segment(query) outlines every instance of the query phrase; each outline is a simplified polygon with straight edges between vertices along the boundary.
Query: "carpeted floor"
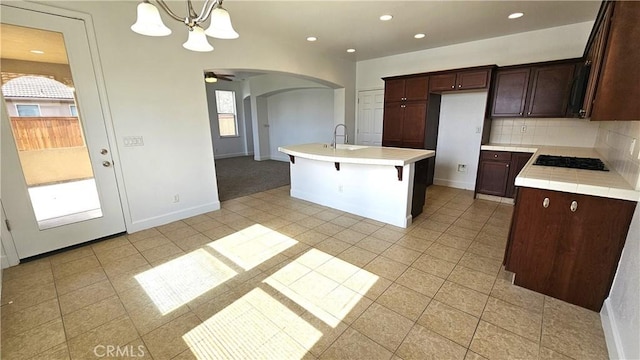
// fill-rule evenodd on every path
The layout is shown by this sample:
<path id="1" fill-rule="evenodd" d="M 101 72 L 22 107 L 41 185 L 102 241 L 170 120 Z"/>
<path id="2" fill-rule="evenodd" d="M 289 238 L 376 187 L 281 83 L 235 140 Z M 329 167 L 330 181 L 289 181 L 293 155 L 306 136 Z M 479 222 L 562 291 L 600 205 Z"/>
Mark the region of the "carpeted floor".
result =
<path id="1" fill-rule="evenodd" d="M 238 157 L 215 160 L 220 202 L 283 186 L 290 184 L 290 170 L 288 162 L 284 162 L 271 160 L 257 161 L 253 160 L 253 156 L 246 156 L 242 157 Z"/>

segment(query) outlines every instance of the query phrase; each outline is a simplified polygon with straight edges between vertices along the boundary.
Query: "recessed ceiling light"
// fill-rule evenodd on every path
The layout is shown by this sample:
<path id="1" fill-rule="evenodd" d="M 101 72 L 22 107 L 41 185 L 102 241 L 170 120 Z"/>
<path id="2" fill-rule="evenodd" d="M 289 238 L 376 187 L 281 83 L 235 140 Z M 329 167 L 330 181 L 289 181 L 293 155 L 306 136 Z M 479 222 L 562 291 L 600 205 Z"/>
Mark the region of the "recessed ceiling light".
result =
<path id="1" fill-rule="evenodd" d="M 509 19 L 516 19 L 522 17 L 524 14 L 521 12 L 515 12 L 517 13 L 513 13 L 508 16 Z"/>
<path id="2" fill-rule="evenodd" d="M 346 50 L 348 53 L 352 53 L 356 52 L 356 49 L 352 48 L 350 48 Z"/>
<path id="3" fill-rule="evenodd" d="M 418 33 L 414 35 L 414 38 L 419 39 L 421 39 L 425 37 L 426 35 L 423 33 Z"/>
<path id="4" fill-rule="evenodd" d="M 382 21 L 388 21 L 392 19 L 393 17 L 392 15 L 386 14 L 381 16 L 378 18 Z"/>
<path id="5" fill-rule="evenodd" d="M 312 42 L 317 41 L 317 37 L 313 36 L 310 36 L 306 38 L 307 41 Z"/>
<path id="6" fill-rule="evenodd" d="M 38 54 L 44 54 L 44 51 L 40 50 L 30 50 L 31 53 Z"/>

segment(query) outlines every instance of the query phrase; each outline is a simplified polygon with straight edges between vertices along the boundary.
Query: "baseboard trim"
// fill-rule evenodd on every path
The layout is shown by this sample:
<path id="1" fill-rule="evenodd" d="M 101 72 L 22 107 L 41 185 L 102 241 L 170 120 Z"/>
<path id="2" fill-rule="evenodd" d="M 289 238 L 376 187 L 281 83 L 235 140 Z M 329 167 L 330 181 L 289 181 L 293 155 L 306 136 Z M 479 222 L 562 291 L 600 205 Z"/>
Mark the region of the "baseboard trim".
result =
<path id="1" fill-rule="evenodd" d="M 253 155 L 253 153 L 249 154 L 242 152 L 240 153 L 235 153 L 221 154 L 217 155 L 219 154 L 214 155 L 214 160 L 217 159 L 231 158 L 236 157 L 240 157 Z"/>
<path id="2" fill-rule="evenodd" d="M 609 297 L 604 302 L 600 315 L 610 360 L 611 359 L 626 359 L 620 336 L 613 312 Z"/>
<path id="3" fill-rule="evenodd" d="M 510 198 L 496 196 L 492 195 L 482 194 L 479 193 L 475 195 L 477 199 L 481 199 L 505 204 L 514 205 L 515 203 L 514 199 Z"/>
<path id="4" fill-rule="evenodd" d="M 215 202 L 178 211 L 165 214 L 159 216 L 136 221 L 126 225 L 126 229 L 129 234 L 154 227 L 167 224 L 176 221 L 203 214 L 209 212 L 219 210 L 221 206 L 220 201 Z"/>
<path id="5" fill-rule="evenodd" d="M 475 183 L 471 183 L 458 181 L 451 181 L 453 180 L 434 178 L 434 184 L 436 185 L 450 187 L 461 189 L 470 190 L 474 190 L 475 188 Z"/>

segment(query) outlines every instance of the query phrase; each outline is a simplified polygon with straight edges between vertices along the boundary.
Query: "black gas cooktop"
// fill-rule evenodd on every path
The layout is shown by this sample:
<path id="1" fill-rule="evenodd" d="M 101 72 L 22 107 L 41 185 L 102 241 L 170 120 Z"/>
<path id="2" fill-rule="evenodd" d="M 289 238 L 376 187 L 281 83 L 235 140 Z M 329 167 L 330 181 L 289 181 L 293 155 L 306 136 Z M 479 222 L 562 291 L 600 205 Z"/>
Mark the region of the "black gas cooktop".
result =
<path id="1" fill-rule="evenodd" d="M 609 171 L 601 160 L 596 158 L 567 157 L 565 156 L 539 155 L 533 165 L 537 165 L 546 166 L 570 168 L 590 170 Z"/>

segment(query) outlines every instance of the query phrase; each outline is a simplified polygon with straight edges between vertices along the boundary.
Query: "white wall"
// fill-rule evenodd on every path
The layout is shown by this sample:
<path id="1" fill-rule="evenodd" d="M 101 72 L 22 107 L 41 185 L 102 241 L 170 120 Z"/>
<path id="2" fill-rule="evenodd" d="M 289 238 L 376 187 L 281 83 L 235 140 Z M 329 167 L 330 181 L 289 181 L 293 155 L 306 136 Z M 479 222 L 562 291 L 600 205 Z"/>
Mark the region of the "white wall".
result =
<path id="1" fill-rule="evenodd" d="M 436 154 L 436 164 L 434 176 L 434 184 L 473 190 L 475 186 L 479 155 L 487 96 L 487 91 L 475 92 L 453 94 L 443 94 L 441 98 L 441 105 Z M 466 172 L 458 172 L 458 164 L 466 164 Z"/>
<path id="2" fill-rule="evenodd" d="M 570 25 L 522 33 L 453 45 L 363 61 L 357 62 L 356 89 L 361 90 L 381 89 L 385 86 L 382 77 L 451 69 L 474 66 L 495 64 L 501 66 L 570 58 L 582 56 L 593 22 L 585 22 Z"/>
<path id="3" fill-rule="evenodd" d="M 254 159 L 259 160 L 272 159 L 270 158 L 283 159 L 277 151 L 279 145 L 274 147 L 270 138 L 273 133 L 267 107 L 267 100 L 270 96 L 283 93 L 292 95 L 292 91 L 298 89 L 330 89 L 329 85 L 335 86 L 335 84 L 329 84 L 323 81 L 305 79 L 307 78 L 297 77 L 286 74 L 271 73 L 252 77 L 243 83 L 243 96 L 249 96 L 250 100 L 251 116 L 251 123 L 254 153 Z M 342 105 L 344 110 L 344 99 L 337 98 L 329 105 L 334 108 L 337 103 Z M 298 106 L 294 101 L 291 106 Z M 344 91 L 341 96 L 346 97 Z M 280 134 L 279 130 L 274 134 Z M 336 121 L 335 117 L 332 121 Z M 285 97 L 288 95 L 281 95 Z"/>
<path id="4" fill-rule="evenodd" d="M 206 83 L 206 91 L 211 135 L 214 151 L 214 158 L 221 158 L 248 155 L 245 118 L 245 111 L 242 96 L 242 84 L 239 82 L 233 82 L 219 81 L 216 83 Z M 238 135 L 237 137 L 221 137 L 219 131 L 215 90 L 235 91 Z"/>
<path id="5" fill-rule="evenodd" d="M 608 298 L 605 302 L 601 312 L 602 322 L 611 359 L 640 359 L 640 305 L 639 301 L 640 291 L 640 202 L 636 208 L 616 275 Z"/>
<path id="6" fill-rule="evenodd" d="M 603 326 L 611 358 L 632 359 L 640 359 L 640 304 L 639 300 L 640 292 L 640 203 L 636 207 L 634 215 L 610 293 L 601 312 Z M 640 121 L 604 121 L 598 123 L 599 127 L 595 146 L 597 150 L 611 166 L 627 180 L 636 190 L 640 190 L 640 143 Z M 629 152 L 633 140 L 637 141 L 633 151 Z"/>
<path id="7" fill-rule="evenodd" d="M 270 157 L 277 160 L 288 161 L 288 155 L 278 152 L 278 147 L 289 145 L 318 142 L 331 143 L 334 125 L 333 109 L 334 99 L 334 91 L 330 89 L 306 89 L 285 92 L 270 96 L 267 99 L 269 125 L 270 151 Z"/>
<path id="8" fill-rule="evenodd" d="M 215 209 L 219 206 L 203 73 L 207 68 L 251 69 L 298 74 L 310 78 L 317 78 L 346 89 L 347 116 L 354 118 L 355 78 L 354 74 L 355 64 L 345 60 L 321 56 L 266 37 L 257 29 L 237 29 L 242 37 L 233 41 L 213 41 L 215 48 L 214 53 L 195 53 L 181 48 L 188 32 L 184 25 L 174 21 L 165 21 L 174 33 L 167 37 L 146 37 L 134 33 L 129 29 L 135 17 L 137 1 L 83 1 L 49 2 L 42 3 L 91 15 L 101 67 L 97 71 L 103 75 L 108 102 L 107 108 L 115 136 L 111 145 L 115 158 L 128 231 L 134 231 Z M 144 136 L 144 146 L 123 147 L 124 136 Z M 173 194 L 180 194 L 180 203 L 173 203 Z M 21 4 L 6 0 L 2 3 Z"/>

